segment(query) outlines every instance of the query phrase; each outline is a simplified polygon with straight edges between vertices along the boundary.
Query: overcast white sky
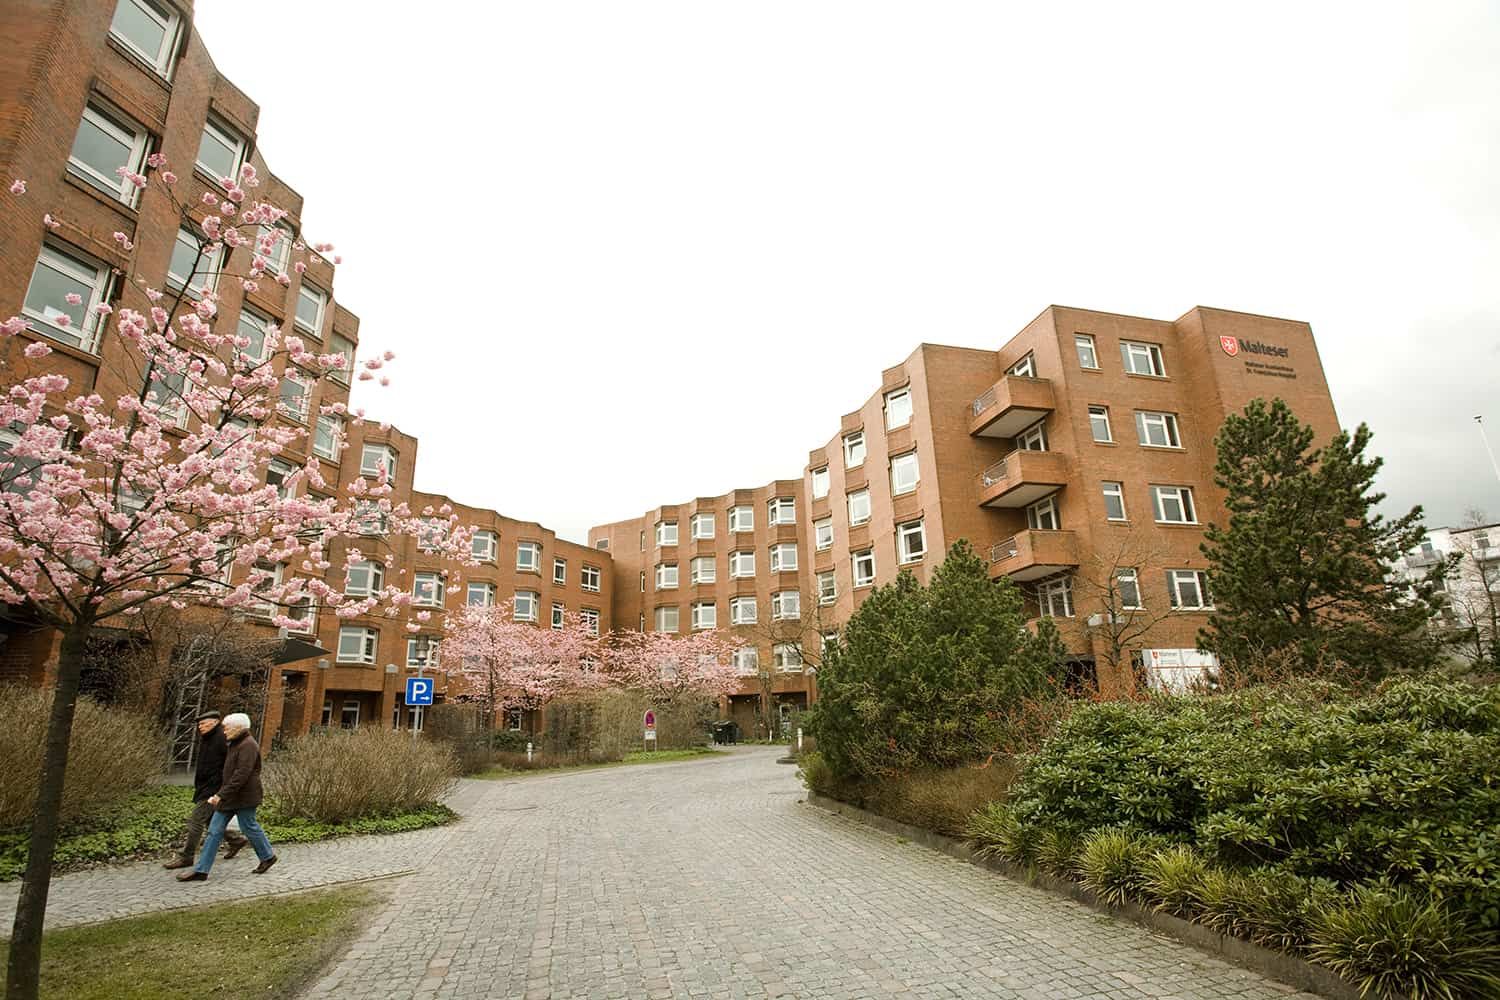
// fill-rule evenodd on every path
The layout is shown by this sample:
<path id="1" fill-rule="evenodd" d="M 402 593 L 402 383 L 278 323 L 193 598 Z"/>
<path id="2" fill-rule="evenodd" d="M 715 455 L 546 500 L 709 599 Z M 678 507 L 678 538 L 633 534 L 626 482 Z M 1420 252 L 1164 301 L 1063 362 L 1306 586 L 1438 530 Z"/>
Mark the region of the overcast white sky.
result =
<path id="1" fill-rule="evenodd" d="M 358 392 L 355 401 L 421 439 L 416 485 L 583 538 L 589 525 L 802 472 L 805 459 L 920 341 L 996 348 L 1051 302 L 1172 320 L 1198 303 L 1310 321 L 1344 425 L 1371 424 L 1392 509 L 1422 502 L 1432 525 L 1454 522 L 1471 505 L 1500 520 L 1500 490 L 1471 417 L 1482 412 L 1500 448 L 1500 8 L 1492 2 L 1213 5 L 812 2 L 357 2 L 261 0 L 248 30 L 242 5 L 199 0 L 196 22 L 221 70 L 261 105 L 259 143 L 272 168 L 305 196 L 308 234 L 338 244 L 338 300 L 361 316 L 362 351 L 397 350 L 392 389 Z"/>

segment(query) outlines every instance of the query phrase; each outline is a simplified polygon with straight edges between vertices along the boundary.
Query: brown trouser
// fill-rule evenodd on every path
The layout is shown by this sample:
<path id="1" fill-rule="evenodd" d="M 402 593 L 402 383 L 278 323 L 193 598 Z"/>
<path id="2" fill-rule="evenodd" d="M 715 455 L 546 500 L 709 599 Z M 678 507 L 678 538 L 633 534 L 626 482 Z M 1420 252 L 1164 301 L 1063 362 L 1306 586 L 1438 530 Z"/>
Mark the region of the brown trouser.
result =
<path id="1" fill-rule="evenodd" d="M 194 808 L 187 821 L 184 845 L 180 856 L 190 862 L 196 859 L 200 844 L 208 824 L 216 809 L 206 800 L 194 802 Z M 245 838 L 234 835 L 226 835 L 226 842 L 230 844 L 243 843 Z"/>

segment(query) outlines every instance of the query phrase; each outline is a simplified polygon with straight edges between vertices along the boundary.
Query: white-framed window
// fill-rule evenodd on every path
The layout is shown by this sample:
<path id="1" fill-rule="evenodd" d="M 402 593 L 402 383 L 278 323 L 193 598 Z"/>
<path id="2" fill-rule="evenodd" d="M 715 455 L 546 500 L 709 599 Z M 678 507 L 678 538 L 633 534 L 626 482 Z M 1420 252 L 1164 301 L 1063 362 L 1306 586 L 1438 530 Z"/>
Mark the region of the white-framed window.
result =
<path id="1" fill-rule="evenodd" d="M 1033 353 L 1029 352 L 1007 370 L 1007 375 L 1036 378 L 1036 367 Z"/>
<path id="2" fill-rule="evenodd" d="M 473 558 L 482 562 L 491 563 L 497 562 L 498 536 L 493 530 L 476 530 L 471 537 L 471 553 Z"/>
<path id="3" fill-rule="evenodd" d="M 1113 521 L 1123 521 L 1127 519 L 1123 490 L 1123 484 L 1119 482 L 1105 481 L 1101 484 L 1107 519 Z"/>
<path id="4" fill-rule="evenodd" d="M 147 388 L 147 403 L 168 423 L 178 426 L 185 425 L 187 414 L 187 405 L 182 395 L 186 390 L 186 377 L 184 373 L 153 369 L 151 378 Z"/>
<path id="5" fill-rule="evenodd" d="M 758 671 L 758 649 L 753 646 L 743 646 L 734 650 L 732 657 L 732 662 L 736 669 L 737 674 L 741 676 L 754 676 Z"/>
<path id="6" fill-rule="evenodd" d="M 293 234 L 284 224 L 261 224 L 256 227 L 256 236 L 252 249 L 255 255 L 265 258 L 265 269 L 275 276 L 286 272 L 289 264 L 291 248 L 295 238 Z"/>
<path id="7" fill-rule="evenodd" d="M 838 645 L 840 633 L 836 630 L 822 633 L 820 637 L 820 651 L 822 655 L 826 656 L 830 650 Z"/>
<path id="8" fill-rule="evenodd" d="M 675 521 L 658 521 L 655 526 L 655 537 L 657 546 L 678 545 L 678 525 Z"/>
<path id="9" fill-rule="evenodd" d="M 811 495 L 813 499 L 821 499 L 828 496 L 830 488 L 829 470 L 826 465 L 820 468 L 811 471 Z"/>
<path id="10" fill-rule="evenodd" d="M 769 525 L 794 524 L 796 520 L 795 499 L 791 497 L 779 497 L 771 499 L 768 503 L 768 521 Z"/>
<path id="11" fill-rule="evenodd" d="M 180 15 L 170 6 L 151 0 L 119 0 L 110 27 L 110 34 L 149 65 L 163 78 L 170 79 L 173 58 L 180 29 Z"/>
<path id="12" fill-rule="evenodd" d="M 1040 614 L 1045 617 L 1062 618 L 1070 618 L 1074 617 L 1071 577 L 1061 577 L 1040 583 L 1037 587 L 1037 595 Z"/>
<path id="13" fill-rule="evenodd" d="M 146 153 L 147 137 L 145 130 L 133 125 L 122 115 L 91 100 L 85 108 L 76 133 L 68 161 L 68 172 L 126 205 L 135 206 L 140 188 L 117 172 L 122 167 L 134 174 L 141 173 Z"/>
<path id="14" fill-rule="evenodd" d="M 1171 413 L 1146 411 L 1136 411 L 1135 417 L 1140 445 L 1151 447 L 1181 448 L 1177 417 Z"/>
<path id="15" fill-rule="evenodd" d="M 1080 367 L 1084 369 L 1099 369 L 1094 336 L 1086 334 L 1078 333 L 1075 336 L 1075 345 Z"/>
<path id="16" fill-rule="evenodd" d="M 1019 433 L 1015 440 L 1015 446 L 1017 450 L 1048 451 L 1044 418 Z"/>
<path id="17" fill-rule="evenodd" d="M 869 492 L 866 488 L 847 494 L 848 513 L 850 525 L 855 526 L 868 522 L 871 516 L 871 508 Z"/>
<path id="18" fill-rule="evenodd" d="M 283 611 L 284 616 L 294 620 L 297 624 L 287 626 L 289 631 L 304 634 L 313 634 L 316 630 L 316 610 L 314 606 L 313 599 L 309 594 L 300 597 L 290 599 L 288 605 Z"/>
<path id="19" fill-rule="evenodd" d="M 559 630 L 563 629 L 565 625 L 566 610 L 564 604 L 555 602 L 551 606 L 551 617 L 550 622 L 551 628 Z"/>
<path id="20" fill-rule="evenodd" d="M 542 553 L 542 547 L 540 543 L 532 541 L 522 541 L 517 543 L 516 556 L 516 567 L 517 571 L 539 572 Z"/>
<path id="21" fill-rule="evenodd" d="M 192 294 L 200 297 L 216 287 L 220 269 L 216 249 L 211 245 L 205 245 L 191 230 L 180 227 L 174 242 L 167 273 L 167 286 L 176 289 L 185 288 Z"/>
<path id="22" fill-rule="evenodd" d="M 440 663 L 439 653 L 441 644 L 441 637 L 426 635 L 408 636 L 407 645 L 406 666 L 421 669 L 436 669 Z"/>
<path id="23" fill-rule="evenodd" d="M 655 631 L 661 633 L 677 633 L 680 629 L 680 608 L 675 605 L 658 606 L 655 610 Z"/>
<path id="24" fill-rule="evenodd" d="M 655 586 L 657 590 L 678 588 L 679 583 L 679 568 L 677 563 L 658 563 L 655 568 Z"/>
<path id="25" fill-rule="evenodd" d="M 834 539 L 832 517 L 826 517 L 814 521 L 815 547 L 817 551 L 823 551 L 832 547 Z"/>
<path id="26" fill-rule="evenodd" d="M 246 145 L 245 141 L 228 126 L 211 116 L 206 120 L 196 159 L 196 164 L 217 181 L 228 178 L 238 182 Z"/>
<path id="27" fill-rule="evenodd" d="M 110 268 L 46 243 L 39 253 L 23 304 L 24 315 L 41 323 L 47 337 L 96 353 L 103 322 L 95 308 L 106 302 L 112 285 Z M 79 296 L 80 302 L 73 305 L 66 300 L 70 294 Z"/>
<path id="28" fill-rule="evenodd" d="M 706 513 L 696 513 L 692 516 L 691 523 L 692 538 L 697 539 L 712 539 L 715 534 L 715 514 Z"/>
<path id="29" fill-rule="evenodd" d="M 845 465 L 846 469 L 862 465 L 865 460 L 866 454 L 865 436 L 863 430 L 845 434 L 842 439 Z"/>
<path id="30" fill-rule="evenodd" d="M 378 644 L 378 631 L 372 628 L 353 626 L 340 626 L 336 656 L 336 661 L 340 663 L 375 664 Z"/>
<path id="31" fill-rule="evenodd" d="M 778 543 L 770 547 L 770 572 L 787 572 L 796 571 L 798 564 L 798 558 L 797 547 L 795 543 Z"/>
<path id="32" fill-rule="evenodd" d="M 1119 605 L 1122 610 L 1134 611 L 1143 609 L 1137 570 L 1133 568 L 1116 570 L 1116 587 L 1119 598 Z"/>
<path id="33" fill-rule="evenodd" d="M 335 414 L 320 414 L 316 419 L 312 448 L 315 455 L 330 460 L 337 460 L 339 453 L 339 446 L 343 436 L 343 419 Z"/>
<path id="34" fill-rule="evenodd" d="M 824 606 L 835 604 L 837 598 L 837 592 L 836 573 L 831 570 L 818 573 L 816 577 L 816 583 L 819 605 Z"/>
<path id="35" fill-rule="evenodd" d="M 1054 497 L 1047 497 L 1026 507 L 1026 517 L 1029 530 L 1052 531 L 1059 530 L 1060 521 L 1056 503 Z"/>
<path id="36" fill-rule="evenodd" d="M 772 621 L 791 620 L 800 619 L 800 592 L 795 590 L 774 591 L 771 598 Z"/>
<path id="37" fill-rule="evenodd" d="M 279 498 L 286 500 L 293 496 L 295 492 L 295 486 L 290 481 L 297 469 L 293 464 L 282 459 L 277 458 L 270 461 L 267 474 L 267 484 L 273 486 L 276 490 Z"/>
<path id="38" fill-rule="evenodd" d="M 340 355 L 346 360 L 343 369 L 335 369 L 330 372 L 330 377 L 346 385 L 350 383 L 355 360 L 355 346 L 353 342 L 338 334 L 333 334 L 330 338 L 329 349 L 328 353 Z"/>
<path id="39" fill-rule="evenodd" d="M 493 607 L 496 600 L 496 588 L 494 584 L 486 582 L 476 582 L 472 581 L 467 584 L 466 593 L 466 602 L 467 606 L 484 607 Z"/>
<path id="40" fill-rule="evenodd" d="M 1187 487 L 1152 485 L 1151 489 L 1155 518 L 1158 523 L 1180 523 L 1187 524 L 1196 523 L 1196 516 L 1191 489 Z"/>
<path id="41" fill-rule="evenodd" d="M 388 478 L 394 483 L 397 473 L 397 453 L 387 445 L 366 443 L 361 450 L 360 474 L 365 476 L 378 477 L 383 468 Z"/>
<path id="42" fill-rule="evenodd" d="M 251 578 L 251 591 L 258 595 L 282 585 L 286 565 L 258 560 L 254 565 Z M 250 613 L 258 617 L 269 618 L 277 612 L 277 606 L 270 601 L 258 602 L 252 606 Z"/>
<path id="43" fill-rule="evenodd" d="M 691 606 L 691 626 L 693 630 L 700 630 L 717 628 L 717 619 L 716 604 L 710 600 L 706 602 L 694 602 Z"/>
<path id="44" fill-rule="evenodd" d="M 731 579 L 753 577 L 755 573 L 755 559 L 754 552 L 750 550 L 739 550 L 731 553 L 729 559 L 729 575 Z"/>
<path id="45" fill-rule="evenodd" d="M 592 608 L 581 608 L 579 614 L 580 622 L 591 636 L 597 637 L 600 633 L 600 610 Z"/>
<path id="46" fill-rule="evenodd" d="M 733 533 L 749 532 L 753 531 L 753 507 L 745 504 L 730 508 L 728 516 L 729 531 Z"/>
<path id="47" fill-rule="evenodd" d="M 537 621 L 539 605 L 539 594 L 533 591 L 525 590 L 514 591 L 513 616 L 515 620 L 532 622 Z"/>
<path id="48" fill-rule="evenodd" d="M 730 599 L 731 625 L 749 625 L 758 623 L 758 606 L 755 596 L 738 596 Z"/>
<path id="49" fill-rule="evenodd" d="M 909 387 L 896 390 L 885 395 L 884 400 L 885 423 L 887 431 L 906 426 L 911 422 L 913 411 L 911 393 Z"/>
<path id="50" fill-rule="evenodd" d="M 640 592 L 644 593 L 646 589 L 646 573 L 642 570 L 639 574 L 639 588 Z"/>
<path id="51" fill-rule="evenodd" d="M 1212 610 L 1213 606 L 1209 592 L 1206 572 L 1195 570 L 1169 570 L 1166 574 L 1171 607 L 1177 610 Z"/>
<path id="52" fill-rule="evenodd" d="M 914 450 L 891 458 L 890 466 L 891 482 L 893 495 L 902 495 L 914 491 L 919 484 L 920 476 L 917 452 Z"/>
<path id="53" fill-rule="evenodd" d="M 242 306 L 237 320 L 236 337 L 246 340 L 245 345 L 234 347 L 238 354 L 252 363 L 260 363 L 265 359 L 267 351 L 266 339 L 271 320 L 248 306 Z"/>
<path id="54" fill-rule="evenodd" d="M 716 579 L 716 565 L 714 557 L 708 556 L 692 558 L 690 565 L 690 574 L 691 582 L 695 584 L 713 583 Z"/>
<path id="55" fill-rule="evenodd" d="M 899 525 L 897 529 L 897 542 L 898 556 L 901 563 L 910 563 L 922 560 L 926 553 L 925 528 L 923 519 Z"/>
<path id="56" fill-rule="evenodd" d="M 567 563 L 565 559 L 556 557 L 554 559 L 552 580 L 554 584 L 565 585 L 567 577 Z"/>
<path id="57" fill-rule="evenodd" d="M 420 520 L 418 526 L 416 536 L 419 549 L 424 552 L 437 552 L 442 546 L 449 532 L 449 523 L 443 519 L 436 517 L 428 517 Z"/>
<path id="58" fill-rule="evenodd" d="M 581 565 L 580 574 L 580 586 L 584 592 L 600 593 L 602 575 L 600 567 L 586 563 Z"/>
<path id="59" fill-rule="evenodd" d="M 413 575 L 413 603 L 418 606 L 429 607 L 442 607 L 444 603 L 445 591 L 445 585 L 441 575 L 434 572 L 418 572 Z"/>
<path id="60" fill-rule="evenodd" d="M 310 405 L 310 380 L 300 375 L 287 372 L 281 378 L 278 411 L 284 416 L 301 423 L 307 422 Z"/>
<path id="61" fill-rule="evenodd" d="M 875 558 L 873 549 L 866 549 L 852 554 L 852 568 L 853 584 L 855 588 L 874 585 L 876 574 Z"/>
<path id="62" fill-rule="evenodd" d="M 1121 341 L 1120 347 L 1124 369 L 1127 373 L 1160 377 L 1164 377 L 1165 373 L 1162 352 L 1160 346 L 1156 344 L 1130 341 Z"/>
<path id="63" fill-rule="evenodd" d="M 602 538 L 595 541 L 594 548 L 598 550 L 608 550 L 610 546 L 610 540 L 607 538 Z"/>
<path id="64" fill-rule="evenodd" d="M 504 725 L 506 729 L 513 732 L 517 732 L 521 731 L 523 722 L 523 710 L 519 707 L 506 707 L 504 710 Z"/>
<path id="65" fill-rule="evenodd" d="M 795 672 L 801 670 L 803 665 L 802 652 L 799 644 L 791 642 L 773 644 L 773 665 L 775 669 L 786 672 Z"/>
<path id="66" fill-rule="evenodd" d="M 311 286 L 304 281 L 299 287 L 295 318 L 295 326 L 321 339 L 324 318 L 328 297 L 323 291 Z"/>
<path id="67" fill-rule="evenodd" d="M 378 500 L 368 499 L 356 499 L 354 506 L 354 518 L 356 530 L 362 534 L 384 536 L 388 530 L 388 513 L 382 509 Z"/>
<path id="68" fill-rule="evenodd" d="M 1088 412 L 1092 437 L 1095 442 L 1112 443 L 1112 433 L 1110 424 L 1108 407 L 1101 405 L 1089 405 Z"/>

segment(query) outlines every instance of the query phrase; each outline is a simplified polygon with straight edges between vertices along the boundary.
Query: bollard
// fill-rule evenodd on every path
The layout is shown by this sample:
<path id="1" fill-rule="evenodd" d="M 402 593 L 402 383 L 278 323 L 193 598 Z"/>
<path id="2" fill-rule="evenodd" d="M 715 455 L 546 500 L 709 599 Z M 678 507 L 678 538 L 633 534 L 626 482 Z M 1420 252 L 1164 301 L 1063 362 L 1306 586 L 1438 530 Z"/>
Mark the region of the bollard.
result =
<path id="1" fill-rule="evenodd" d="M 803 743 L 803 731 L 801 727 L 797 727 L 797 748 L 799 753 L 802 753 Z"/>
<path id="2" fill-rule="evenodd" d="M 533 754 L 533 746 L 532 742 L 528 742 L 526 747 L 527 757 L 528 763 L 532 762 Z"/>

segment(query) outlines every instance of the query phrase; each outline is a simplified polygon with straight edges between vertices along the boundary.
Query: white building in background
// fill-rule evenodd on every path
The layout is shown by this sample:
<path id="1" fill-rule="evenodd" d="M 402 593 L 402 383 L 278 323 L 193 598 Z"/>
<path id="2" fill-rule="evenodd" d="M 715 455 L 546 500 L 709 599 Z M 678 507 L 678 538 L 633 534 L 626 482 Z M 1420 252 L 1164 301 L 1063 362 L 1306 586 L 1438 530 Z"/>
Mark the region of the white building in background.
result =
<path id="1" fill-rule="evenodd" d="M 1458 563 L 1445 579 L 1443 589 L 1446 598 L 1442 614 L 1443 623 L 1450 630 L 1477 628 L 1480 635 L 1493 641 L 1500 628 L 1500 522 L 1459 528 L 1438 528 L 1431 530 L 1418 547 L 1407 553 L 1398 569 L 1406 581 L 1415 582 L 1426 576 L 1433 566 L 1456 555 Z"/>

